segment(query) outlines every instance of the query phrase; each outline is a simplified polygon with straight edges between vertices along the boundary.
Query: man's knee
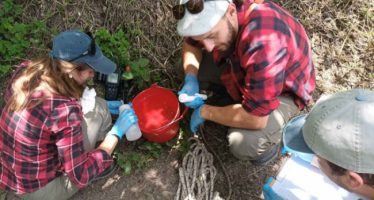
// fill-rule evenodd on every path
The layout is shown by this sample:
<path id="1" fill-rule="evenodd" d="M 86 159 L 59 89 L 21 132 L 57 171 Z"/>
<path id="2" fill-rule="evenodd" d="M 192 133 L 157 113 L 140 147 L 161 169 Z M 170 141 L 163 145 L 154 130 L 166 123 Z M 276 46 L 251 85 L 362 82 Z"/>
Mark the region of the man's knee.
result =
<path id="1" fill-rule="evenodd" d="M 265 137 L 261 131 L 255 131 L 244 129 L 230 128 L 228 132 L 228 138 L 230 150 L 233 155 L 237 158 L 241 160 L 253 160 L 255 159 L 272 146 L 272 142 L 267 138 Z"/>
<path id="2" fill-rule="evenodd" d="M 267 125 L 264 129 L 258 130 L 241 129 L 235 128 L 230 128 L 228 132 L 228 137 L 230 148 L 230 150 L 235 157 L 242 160 L 254 160 L 258 158 L 271 151 L 272 148 L 278 148 L 281 141 L 282 131 L 285 124 L 291 117 L 295 115 L 299 112 L 297 106 L 293 102 L 293 98 L 280 96 L 281 104 L 278 109 L 274 110 L 270 116 Z"/>

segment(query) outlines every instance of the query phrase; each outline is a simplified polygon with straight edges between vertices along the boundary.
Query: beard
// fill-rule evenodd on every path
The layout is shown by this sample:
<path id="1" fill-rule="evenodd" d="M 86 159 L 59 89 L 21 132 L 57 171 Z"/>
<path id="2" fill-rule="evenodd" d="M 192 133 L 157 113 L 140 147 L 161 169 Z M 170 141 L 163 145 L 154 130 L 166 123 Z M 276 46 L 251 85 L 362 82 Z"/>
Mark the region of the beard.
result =
<path id="1" fill-rule="evenodd" d="M 227 39 L 228 37 L 228 42 L 222 47 L 224 48 L 219 49 L 219 51 L 222 55 L 226 56 L 230 54 L 234 50 L 235 46 L 236 36 L 237 36 L 237 32 L 231 22 L 226 18 L 226 22 L 228 29 L 228 34 Z"/>

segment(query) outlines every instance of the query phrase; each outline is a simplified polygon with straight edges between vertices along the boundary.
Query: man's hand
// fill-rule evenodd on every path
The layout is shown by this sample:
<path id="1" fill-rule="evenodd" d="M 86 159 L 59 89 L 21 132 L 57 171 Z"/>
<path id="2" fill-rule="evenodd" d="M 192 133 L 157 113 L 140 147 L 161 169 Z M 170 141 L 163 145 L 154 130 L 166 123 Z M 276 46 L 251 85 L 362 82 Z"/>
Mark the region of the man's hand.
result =
<path id="1" fill-rule="evenodd" d="M 198 93 L 199 93 L 199 86 L 197 76 L 192 74 L 188 74 L 185 76 L 184 85 L 180 91 L 179 90 L 178 95 L 185 94 L 186 94 L 189 96 L 193 96 Z M 187 107 L 195 109 L 200 106 L 204 103 L 202 99 L 203 98 L 198 97 L 193 100 L 194 101 L 184 103 Z"/>
<path id="2" fill-rule="evenodd" d="M 202 106 L 203 108 L 203 104 L 201 105 L 196 109 L 194 111 L 191 117 L 190 126 L 190 130 L 194 133 L 192 134 L 196 134 L 197 131 L 199 127 L 199 126 L 206 120 L 202 118 L 200 113 L 201 111 Z"/>
<path id="3" fill-rule="evenodd" d="M 107 103 L 108 108 L 111 114 L 118 115 L 119 113 L 119 107 L 124 103 L 121 101 L 106 101 Z"/>
<path id="4" fill-rule="evenodd" d="M 120 113 L 119 117 L 118 118 L 112 128 L 108 134 L 111 134 L 117 136 L 120 140 L 123 137 L 131 126 L 138 122 L 138 120 L 133 109 L 129 109 Z"/>

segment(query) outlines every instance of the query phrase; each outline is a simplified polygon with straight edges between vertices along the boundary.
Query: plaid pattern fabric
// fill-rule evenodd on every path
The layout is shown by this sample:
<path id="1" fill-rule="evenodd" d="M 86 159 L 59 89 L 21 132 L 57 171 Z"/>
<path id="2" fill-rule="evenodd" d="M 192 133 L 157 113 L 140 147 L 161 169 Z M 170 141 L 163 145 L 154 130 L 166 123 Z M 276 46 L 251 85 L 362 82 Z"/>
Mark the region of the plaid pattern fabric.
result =
<path id="1" fill-rule="evenodd" d="M 100 150 L 96 150 L 86 153 L 83 146 L 83 136 L 81 124 L 83 120 L 83 116 L 80 103 L 76 99 L 59 96 L 54 96 L 48 97 L 42 92 L 36 92 L 31 97 L 30 103 L 35 106 L 30 109 L 26 109 L 20 112 L 9 112 L 3 111 L 0 120 L 0 189 L 10 190 L 18 194 L 31 193 L 46 185 L 52 180 L 61 174 L 66 173 L 71 181 L 79 188 L 86 186 L 90 180 L 102 172 L 112 164 L 112 158 L 104 151 Z M 6 94 L 12 94 L 8 90 Z"/>
<path id="2" fill-rule="evenodd" d="M 230 65 L 222 72 L 221 79 L 231 97 L 235 100 L 242 103 L 244 109 L 253 114 L 259 116 L 264 116 L 269 114 L 279 106 L 280 102 L 277 96 L 282 95 L 293 96 L 297 106 L 301 109 L 312 100 L 312 93 L 315 88 L 315 73 L 312 60 L 311 49 L 307 35 L 302 25 L 286 11 L 276 4 L 270 1 L 266 1 L 262 4 L 257 5 L 252 12 L 247 12 L 253 1 L 247 0 L 238 10 L 239 31 L 234 50 L 227 56 L 220 55 L 218 51 L 213 51 L 213 55 L 215 62 L 219 65 L 226 62 Z M 187 42 L 193 45 L 202 47 L 190 38 L 187 38 Z"/>

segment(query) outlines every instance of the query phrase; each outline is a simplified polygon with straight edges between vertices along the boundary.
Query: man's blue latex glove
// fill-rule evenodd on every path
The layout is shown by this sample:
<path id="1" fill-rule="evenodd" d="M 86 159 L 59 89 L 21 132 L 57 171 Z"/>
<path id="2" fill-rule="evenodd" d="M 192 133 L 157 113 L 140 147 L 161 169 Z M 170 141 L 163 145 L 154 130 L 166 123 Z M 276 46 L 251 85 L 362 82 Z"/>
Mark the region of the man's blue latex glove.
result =
<path id="1" fill-rule="evenodd" d="M 118 118 L 112 128 L 108 134 L 111 134 L 117 136 L 120 140 L 124 136 L 130 127 L 138 122 L 137 116 L 136 115 L 133 109 L 129 109 L 120 113 L 119 117 Z"/>
<path id="2" fill-rule="evenodd" d="M 194 96 L 195 94 L 199 93 L 199 86 L 197 76 L 192 74 L 188 74 L 185 76 L 184 85 L 180 91 L 178 92 L 178 96 L 179 95 L 184 93 L 190 96 Z M 195 109 L 203 104 L 205 102 L 199 97 L 198 97 L 193 100 L 194 101 L 184 103 L 187 107 Z"/>
<path id="3" fill-rule="evenodd" d="M 119 107 L 124 103 L 121 101 L 116 100 L 118 101 L 106 101 L 107 103 L 108 108 L 111 114 L 118 115 L 119 113 Z"/>
<path id="4" fill-rule="evenodd" d="M 200 114 L 201 110 L 201 109 L 203 106 L 202 104 L 201 106 L 194 110 L 194 112 L 192 114 L 190 124 L 190 130 L 194 133 L 192 134 L 196 134 L 197 131 L 199 127 L 199 126 L 206 120 L 202 118 Z"/>

